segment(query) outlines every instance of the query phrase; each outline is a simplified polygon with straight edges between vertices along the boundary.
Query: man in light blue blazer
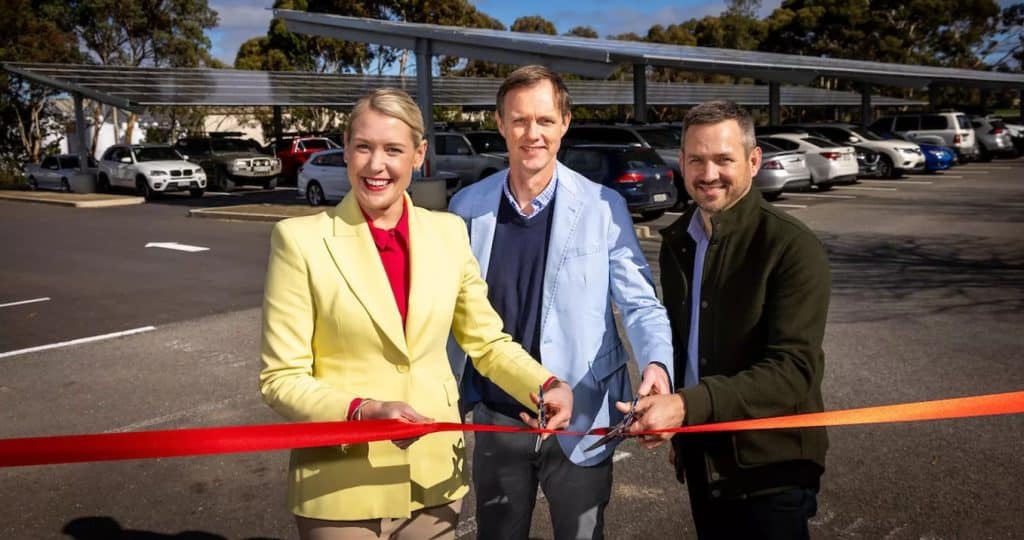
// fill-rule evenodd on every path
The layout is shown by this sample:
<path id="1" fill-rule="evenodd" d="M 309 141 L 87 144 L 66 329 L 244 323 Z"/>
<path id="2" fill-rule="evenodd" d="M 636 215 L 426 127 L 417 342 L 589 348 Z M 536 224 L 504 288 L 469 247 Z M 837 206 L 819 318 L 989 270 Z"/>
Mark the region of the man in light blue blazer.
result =
<path id="1" fill-rule="evenodd" d="M 542 66 L 525 66 L 507 77 L 498 92 L 496 120 L 509 148 L 510 167 L 456 193 L 448 209 L 467 220 L 472 248 L 489 286 L 489 299 L 502 317 L 507 331 L 558 377 L 573 386 L 574 410 L 569 432 L 613 425 L 623 419 L 614 404 L 633 398 L 627 367 L 628 353 L 620 339 L 613 316 L 613 305 L 617 307 L 642 378 L 638 394 L 671 393 L 673 363 L 670 327 L 664 307 L 657 299 L 649 266 L 639 246 L 626 203 L 617 192 L 589 180 L 556 161 L 557 152 L 570 121 L 570 100 L 560 76 Z M 473 482 L 476 495 L 479 538 L 528 539 L 538 483 L 549 501 L 556 539 L 603 538 L 603 514 L 611 493 L 613 452 L 618 440 L 589 450 L 599 436 L 551 436 L 542 443 L 520 434 L 477 433 L 473 459 Z M 474 411 L 474 423 L 523 426 L 521 422 L 534 422 L 525 409 L 465 362 L 465 356 L 456 348 L 449 350 L 455 374 L 460 375 L 463 405 Z"/>

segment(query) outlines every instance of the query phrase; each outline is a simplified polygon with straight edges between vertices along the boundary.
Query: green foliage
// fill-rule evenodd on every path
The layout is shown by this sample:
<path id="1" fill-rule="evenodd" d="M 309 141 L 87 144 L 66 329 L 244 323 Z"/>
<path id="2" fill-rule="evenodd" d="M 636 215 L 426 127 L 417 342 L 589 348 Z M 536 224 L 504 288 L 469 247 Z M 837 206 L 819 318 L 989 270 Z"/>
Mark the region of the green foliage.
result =
<path id="1" fill-rule="evenodd" d="M 557 35 L 557 31 L 553 23 L 540 16 L 524 16 L 516 19 L 513 23 L 510 29 L 515 32 L 533 33 L 553 35 Z"/>
<path id="2" fill-rule="evenodd" d="M 0 28 L 0 62 L 75 62 L 81 60 L 62 1 L 0 0 L 0 13 L 4 13 L 4 21 Z M 40 85 L 32 85 L 7 71 L 0 71 L 0 168 L 13 169 L 19 163 L 39 160 L 44 151 L 43 140 L 62 132 L 62 127 L 53 119 L 58 117 L 49 100 L 56 92 Z"/>

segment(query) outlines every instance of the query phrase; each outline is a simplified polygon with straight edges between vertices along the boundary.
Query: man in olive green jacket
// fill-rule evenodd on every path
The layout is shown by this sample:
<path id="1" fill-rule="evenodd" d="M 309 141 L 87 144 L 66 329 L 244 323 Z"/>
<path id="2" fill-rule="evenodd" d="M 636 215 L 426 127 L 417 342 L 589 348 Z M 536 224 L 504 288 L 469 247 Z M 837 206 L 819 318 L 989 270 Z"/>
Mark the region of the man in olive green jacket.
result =
<path id="1" fill-rule="evenodd" d="M 672 326 L 678 389 L 675 394 L 646 397 L 636 406 L 640 416 L 634 431 L 822 411 L 821 383 L 825 366 L 822 344 L 830 294 L 830 272 L 824 248 L 814 234 L 795 218 L 769 205 L 750 184 L 762 161 L 749 114 L 732 102 L 709 102 L 692 109 L 685 118 L 680 161 L 687 190 L 695 204 L 663 232 L 660 265 L 664 301 Z M 673 437 L 673 457 L 679 479 L 687 481 L 696 528 L 700 538 L 808 538 L 807 520 L 815 514 L 819 477 L 823 472 L 828 439 L 824 429 L 750 431 Z M 649 436 L 644 445 L 656 446 L 665 439 Z"/>

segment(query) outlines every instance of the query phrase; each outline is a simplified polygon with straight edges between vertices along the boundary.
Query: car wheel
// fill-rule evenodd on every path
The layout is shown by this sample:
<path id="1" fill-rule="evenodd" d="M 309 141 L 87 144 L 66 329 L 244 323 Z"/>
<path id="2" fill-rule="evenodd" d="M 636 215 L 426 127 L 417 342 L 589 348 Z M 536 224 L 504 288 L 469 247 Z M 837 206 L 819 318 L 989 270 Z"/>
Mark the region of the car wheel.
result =
<path id="1" fill-rule="evenodd" d="M 818 191 L 827 191 L 831 190 L 833 186 L 830 184 L 815 184 L 816 188 L 817 187 Z"/>
<path id="2" fill-rule="evenodd" d="M 653 211 L 647 211 L 641 212 L 641 216 L 644 221 L 649 221 L 657 219 L 665 214 L 665 210 L 655 210 Z"/>
<path id="3" fill-rule="evenodd" d="M 138 195 L 142 197 L 147 201 L 152 200 L 155 196 L 155 192 L 150 188 L 149 184 L 146 180 L 139 178 L 141 179 L 137 179 L 136 186 L 136 191 Z"/>
<path id="4" fill-rule="evenodd" d="M 274 177 L 272 178 L 264 181 L 263 184 L 263 188 L 266 189 L 275 189 L 278 183 L 278 177 Z"/>
<path id="5" fill-rule="evenodd" d="M 978 149 L 977 158 L 978 162 L 989 162 L 993 159 L 991 154 L 984 145 L 979 145 Z"/>
<path id="6" fill-rule="evenodd" d="M 322 187 L 316 182 L 311 182 L 306 189 L 306 198 L 309 204 L 314 207 L 322 205 L 326 202 L 325 196 Z"/>
<path id="7" fill-rule="evenodd" d="M 71 193 L 71 189 L 68 181 L 66 178 L 62 178 L 61 181 L 60 187 L 60 191 L 67 193 Z"/>
<path id="8" fill-rule="evenodd" d="M 230 179 L 225 171 L 219 169 L 216 179 L 216 184 L 219 190 L 226 192 L 230 192 L 235 188 L 235 183 Z"/>
<path id="9" fill-rule="evenodd" d="M 888 156 L 882 155 L 878 163 L 878 176 L 882 178 L 896 178 L 899 176 L 891 160 Z"/>
<path id="10" fill-rule="evenodd" d="M 38 181 L 32 176 L 31 175 L 28 179 L 27 184 L 29 189 L 34 191 L 38 189 Z"/>
<path id="11" fill-rule="evenodd" d="M 194 198 L 198 198 L 202 197 L 205 191 L 203 188 L 191 188 L 193 189 L 189 189 L 189 191 L 190 197 Z"/>
<path id="12" fill-rule="evenodd" d="M 778 199 L 781 195 L 781 191 L 775 191 L 771 192 L 762 192 L 762 196 L 769 201 L 774 201 Z"/>

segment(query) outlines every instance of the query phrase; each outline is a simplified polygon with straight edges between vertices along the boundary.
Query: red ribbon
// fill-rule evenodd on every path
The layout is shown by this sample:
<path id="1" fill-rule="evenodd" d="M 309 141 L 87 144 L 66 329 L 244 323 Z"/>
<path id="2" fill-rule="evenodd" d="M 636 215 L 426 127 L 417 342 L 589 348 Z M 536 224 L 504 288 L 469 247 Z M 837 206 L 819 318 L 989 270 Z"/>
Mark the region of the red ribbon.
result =
<path id="1" fill-rule="evenodd" d="M 485 432 L 568 433 L 500 426 L 453 423 L 414 424 L 396 420 L 368 420 L 370 421 L 281 424 L 41 437 L 0 439 L 0 467 L 188 456 L 329 446 L 411 438 L 438 432 L 461 431 Z M 962 398 L 854 409 L 673 428 L 659 432 L 686 433 L 765 429 L 781 429 L 934 420 L 1024 413 L 1024 391 Z"/>

